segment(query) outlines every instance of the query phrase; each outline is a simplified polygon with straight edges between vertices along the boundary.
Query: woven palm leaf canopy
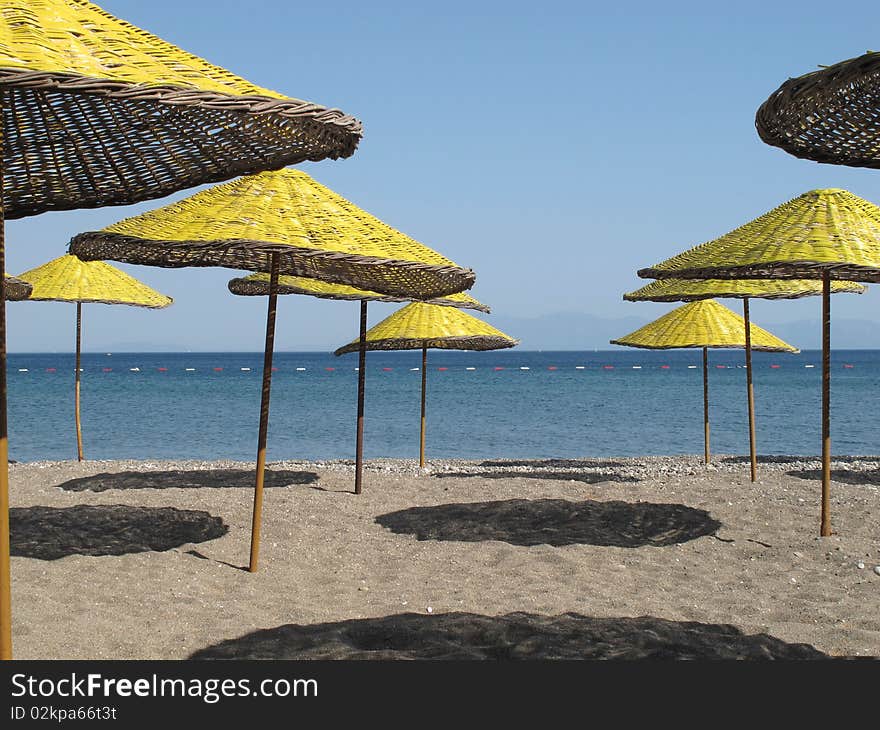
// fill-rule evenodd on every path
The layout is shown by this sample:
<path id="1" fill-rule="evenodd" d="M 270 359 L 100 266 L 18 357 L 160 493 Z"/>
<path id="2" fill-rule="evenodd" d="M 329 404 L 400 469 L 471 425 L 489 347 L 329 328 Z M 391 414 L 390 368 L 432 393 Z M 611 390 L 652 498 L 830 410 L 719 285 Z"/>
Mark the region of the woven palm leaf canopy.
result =
<path id="1" fill-rule="evenodd" d="M 62 256 L 24 273 L 18 277 L 33 287 L 29 301 L 55 301 L 76 303 L 75 370 L 75 423 L 78 460 L 83 461 L 83 444 L 80 414 L 82 303 L 120 304 L 155 309 L 167 307 L 173 302 L 171 298 L 161 294 L 117 268 L 103 262 L 84 262 L 69 254 Z"/>
<path id="2" fill-rule="evenodd" d="M 880 51 L 868 53 L 786 81 L 758 109 L 755 122 L 758 133 L 762 140 L 795 156 L 819 162 L 857 167 L 880 168 Z"/>
<path id="3" fill-rule="evenodd" d="M 284 276 L 278 280 L 278 295 L 295 294 L 308 295 L 326 299 L 360 301 L 360 324 L 357 411 L 355 472 L 354 493 L 362 494 L 363 470 L 364 411 L 366 363 L 367 306 L 369 301 L 395 302 L 408 301 L 402 298 L 357 289 L 353 287 L 300 277 Z M 233 279 L 227 285 L 232 294 L 243 296 L 257 296 L 270 294 L 270 275 L 257 273 L 247 277 Z M 432 299 L 427 303 L 478 310 L 489 313 L 489 308 L 466 293 L 462 292 Z"/>
<path id="4" fill-rule="evenodd" d="M 666 279 L 652 282 L 636 291 L 624 294 L 623 299 L 629 301 L 643 301 L 666 302 L 682 301 L 687 302 L 713 298 L 738 298 L 743 300 L 744 329 L 746 334 L 745 352 L 750 454 L 750 479 L 755 483 L 757 476 L 754 391 L 753 385 L 750 331 L 750 311 L 749 302 L 751 298 L 776 299 L 792 299 L 822 294 L 822 283 L 814 280 L 787 280 L 753 279 L 724 280 L 718 279 L 694 280 Z M 863 293 L 867 287 L 855 282 L 834 281 L 831 287 L 833 293 Z"/>
<path id="5" fill-rule="evenodd" d="M 704 439 L 705 462 L 710 463 L 710 442 L 708 376 L 708 348 L 745 348 L 748 339 L 752 349 L 777 352 L 799 352 L 798 350 L 765 330 L 751 323 L 747 330 L 745 320 L 726 307 L 711 299 L 705 299 L 685 304 L 677 308 L 630 334 L 614 340 L 610 344 L 649 349 L 701 348 L 703 353 Z"/>
<path id="6" fill-rule="evenodd" d="M 79 234 L 71 240 L 70 251 L 84 260 L 110 260 L 171 268 L 194 266 L 218 266 L 270 273 L 272 256 L 278 257 L 278 274 L 305 277 L 406 298 L 427 299 L 463 291 L 473 284 L 474 274 L 376 218 L 299 170 L 286 169 L 249 176 L 205 190 L 183 200 L 122 221 L 102 230 Z"/>
<path id="7" fill-rule="evenodd" d="M 31 285 L 5 273 L 5 297 L 7 301 L 19 301 L 27 299 L 30 295 L 32 289 Z"/>
<path id="8" fill-rule="evenodd" d="M 643 278 L 820 279 L 822 283 L 823 372 L 822 377 L 822 495 L 820 536 L 830 536 L 830 477 L 831 449 L 830 426 L 830 298 L 832 280 L 880 282 L 880 208 L 842 189 L 822 189 L 807 192 L 717 239 L 700 245 L 654 266 L 637 272 Z"/>
<path id="9" fill-rule="evenodd" d="M 269 273 L 269 291 L 249 571 L 256 572 L 258 560 L 278 285 L 281 274 L 305 277 L 408 298 L 428 299 L 460 292 L 472 286 L 474 274 L 366 212 L 301 171 L 286 169 L 249 176 L 210 188 L 181 201 L 130 218 L 96 232 L 79 234 L 70 242 L 70 251 L 86 261 L 106 258 L 131 263 L 174 268 L 186 266 L 221 266 Z"/>
<path id="10" fill-rule="evenodd" d="M 520 342 L 483 321 L 457 308 L 421 302 L 413 302 L 383 320 L 351 343 L 337 349 L 334 354 L 338 356 L 355 351 L 422 349 L 421 387 L 420 467 L 425 468 L 426 398 L 427 374 L 427 348 L 473 350 L 489 350 L 515 347 Z"/>
<path id="11" fill-rule="evenodd" d="M 49 211 L 125 204 L 162 197 L 185 188 L 308 160 L 351 156 L 363 132 L 359 121 L 341 112 L 264 89 L 121 20 L 84 0 L 0 0 L 0 112 L 2 123 L 0 166 L 0 270 L 6 267 L 2 221 Z M 9 558 L 5 319 L 5 286 L 0 282 L 0 659 L 12 658 Z"/>

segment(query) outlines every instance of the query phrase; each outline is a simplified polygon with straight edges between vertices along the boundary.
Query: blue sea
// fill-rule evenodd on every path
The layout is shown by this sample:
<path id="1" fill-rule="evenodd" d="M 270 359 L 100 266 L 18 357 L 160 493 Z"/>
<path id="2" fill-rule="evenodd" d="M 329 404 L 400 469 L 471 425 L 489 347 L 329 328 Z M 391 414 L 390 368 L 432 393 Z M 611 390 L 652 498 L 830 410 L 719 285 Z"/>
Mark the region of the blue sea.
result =
<path id="1" fill-rule="evenodd" d="M 510 350 L 488 352 L 428 351 L 427 458 L 550 458 L 703 453 L 701 350 L 555 352 Z M 82 416 L 86 459 L 255 459 L 263 353 L 91 353 L 82 355 Z M 269 436 L 269 459 L 337 459 L 354 457 L 357 372 L 357 354 L 275 353 Z M 72 459 L 76 457 L 73 409 L 74 358 L 72 354 L 14 354 L 9 356 L 10 457 L 19 461 Z M 807 350 L 799 355 L 754 353 L 758 453 L 813 455 L 820 452 L 821 353 Z M 367 353 L 365 451 L 367 457 L 418 458 L 421 352 Z M 834 454 L 880 454 L 880 350 L 834 351 L 832 361 L 832 441 Z M 742 350 L 710 350 L 710 413 L 713 453 L 740 454 L 748 453 L 745 373 Z"/>

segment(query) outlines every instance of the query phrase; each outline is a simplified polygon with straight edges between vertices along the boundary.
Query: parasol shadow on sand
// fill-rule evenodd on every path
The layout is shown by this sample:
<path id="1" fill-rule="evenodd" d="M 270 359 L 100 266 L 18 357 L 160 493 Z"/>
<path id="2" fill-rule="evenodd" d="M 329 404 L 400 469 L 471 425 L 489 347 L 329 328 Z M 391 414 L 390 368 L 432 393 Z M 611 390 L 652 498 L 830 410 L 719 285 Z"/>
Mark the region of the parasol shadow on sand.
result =
<path id="1" fill-rule="evenodd" d="M 546 615 L 521 612 L 492 616 L 461 612 L 426 615 L 411 613 L 306 625 L 289 624 L 257 631 L 198 650 L 189 659 L 352 660 L 562 660 L 716 659 L 825 659 L 829 657 L 808 644 L 789 643 L 766 634 L 745 634 L 733 625 L 673 621 L 649 616 L 633 618 L 602 618 L 573 613 Z"/>
<path id="2" fill-rule="evenodd" d="M 202 470 L 132 471 L 109 473 L 103 473 L 72 479 L 57 485 L 60 490 L 78 492 L 88 491 L 101 492 L 112 490 L 231 488 L 253 488 L 253 472 L 248 470 L 220 469 Z M 318 473 L 308 471 L 269 470 L 265 472 L 264 487 L 269 488 L 282 488 L 297 485 L 314 485 L 319 479 Z"/>
<path id="3" fill-rule="evenodd" d="M 183 200 L 122 221 L 99 231 L 81 233 L 71 240 L 70 251 L 84 260 L 111 259 L 128 263 L 172 268 L 217 266 L 269 273 L 269 288 L 254 495 L 249 572 L 256 572 L 258 564 L 278 288 L 281 275 L 300 276 L 406 298 L 427 299 L 456 293 L 471 287 L 475 275 L 428 247 L 394 229 L 300 171 L 289 169 L 253 175 L 205 190 Z"/>
<path id="4" fill-rule="evenodd" d="M 574 481 L 589 484 L 596 484 L 606 482 L 637 482 L 642 480 L 635 477 L 623 475 L 612 472 L 557 471 L 547 470 L 533 470 L 528 472 L 499 470 L 462 472 L 439 472 L 433 475 L 437 478 L 480 478 L 508 480 L 513 479 L 535 479 L 559 481 Z"/>
<path id="5" fill-rule="evenodd" d="M 362 290 L 353 287 L 300 277 L 284 276 L 279 278 L 277 295 L 297 294 L 332 300 L 360 301 L 359 364 L 358 373 L 355 474 L 354 493 L 361 494 L 363 481 L 363 460 L 366 360 L 367 307 L 369 301 L 394 302 L 405 302 L 409 299 Z M 232 294 L 239 296 L 268 296 L 270 292 L 270 277 L 265 274 L 256 273 L 246 277 L 233 279 L 228 282 L 228 288 Z M 441 297 L 437 297 L 427 301 L 432 304 L 478 310 L 489 314 L 490 308 L 464 292 L 460 292 Z"/>
<path id="6" fill-rule="evenodd" d="M 344 113 L 262 88 L 113 16 L 86 0 L 0 0 L 0 180 L 0 271 L 5 270 L 5 221 L 57 210 L 123 205 L 163 197 L 184 188 L 304 161 L 351 156 L 362 135 L 361 123 Z M 6 361 L 5 278 L 0 280 L 0 659 L 12 659 L 9 557 L 8 444 Z"/>
<path id="7" fill-rule="evenodd" d="M 174 302 L 171 298 L 161 294 L 117 268 L 103 262 L 84 262 L 72 255 L 64 255 L 20 275 L 20 279 L 32 286 L 32 292 L 26 301 L 50 301 L 76 303 L 74 402 L 75 427 L 78 461 L 84 460 L 80 408 L 82 307 L 83 303 L 118 304 L 154 309 L 165 308 Z"/>
<path id="8" fill-rule="evenodd" d="M 744 326 L 746 333 L 745 351 L 748 423 L 750 451 L 750 477 L 752 482 L 756 481 L 758 460 L 756 450 L 755 419 L 755 408 L 750 333 L 750 299 L 757 298 L 774 300 L 803 298 L 807 296 L 822 295 L 822 284 L 813 280 L 773 280 L 753 279 L 723 280 L 719 279 L 697 280 L 683 280 L 667 279 L 652 282 L 633 292 L 623 295 L 625 301 L 688 302 L 717 298 L 742 298 Z M 832 285 L 832 293 L 864 293 L 867 287 L 854 282 L 834 281 Z"/>
<path id="9" fill-rule="evenodd" d="M 421 414 L 419 464 L 421 469 L 426 467 L 425 452 L 427 369 L 427 348 L 471 350 L 482 351 L 515 347 L 520 342 L 483 321 L 458 309 L 421 302 L 413 302 L 397 311 L 367 331 L 363 332 L 364 318 L 360 338 L 334 351 L 336 356 L 353 352 L 364 352 L 368 350 L 422 350 L 421 375 Z"/>
<path id="10" fill-rule="evenodd" d="M 702 244 L 637 273 L 642 278 L 709 279 L 812 279 L 822 281 L 822 488 L 820 536 L 830 536 L 830 474 L 831 452 L 830 417 L 831 281 L 880 282 L 880 208 L 845 190 L 832 188 L 809 191 L 781 205 L 715 240 Z"/>
<path id="11" fill-rule="evenodd" d="M 704 448 L 705 462 L 710 464 L 710 425 L 709 418 L 708 349 L 719 349 L 746 348 L 763 351 L 797 353 L 797 349 L 750 322 L 747 329 L 744 320 L 729 309 L 711 299 L 701 299 L 681 306 L 630 334 L 609 342 L 616 345 L 648 349 L 665 349 L 698 348 L 703 350 L 703 382 Z"/>
<path id="12" fill-rule="evenodd" d="M 222 519 L 200 510 L 182 510 L 170 507 L 157 508 L 126 505 L 78 505 L 64 508 L 41 506 L 14 508 L 10 509 L 11 525 L 11 555 L 44 560 L 54 560 L 73 555 L 100 556 L 114 556 L 151 551 L 166 551 L 183 545 L 217 539 L 229 531 Z"/>
<path id="13" fill-rule="evenodd" d="M 671 546 L 714 534 L 723 526 L 706 511 L 679 504 L 632 503 L 621 501 L 571 501 L 560 499 L 513 499 L 508 500 L 474 503 L 460 503 L 410 508 L 378 516 L 375 522 L 397 534 L 412 534 L 420 541 L 429 540 L 473 542 L 499 541 L 519 546 L 548 545 L 558 547 L 577 544 L 629 548 Z"/>

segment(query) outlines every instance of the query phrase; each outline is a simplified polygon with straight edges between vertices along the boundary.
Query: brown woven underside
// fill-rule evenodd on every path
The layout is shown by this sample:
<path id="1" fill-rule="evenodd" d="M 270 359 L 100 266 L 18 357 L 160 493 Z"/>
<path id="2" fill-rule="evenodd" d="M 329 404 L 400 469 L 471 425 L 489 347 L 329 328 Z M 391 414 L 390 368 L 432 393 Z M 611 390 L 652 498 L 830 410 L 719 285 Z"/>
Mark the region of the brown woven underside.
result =
<path id="1" fill-rule="evenodd" d="M 675 278 L 684 279 L 822 279 L 824 272 L 828 271 L 830 279 L 875 283 L 880 281 L 880 269 L 848 264 L 831 264 L 803 261 L 805 262 L 785 262 L 755 265 L 733 266 L 722 268 L 710 268 L 690 269 L 677 271 L 649 268 L 637 270 L 637 274 L 640 278 L 653 279 Z"/>
<path id="2" fill-rule="evenodd" d="M 5 297 L 7 301 L 18 301 L 27 300 L 32 290 L 32 287 L 24 282 L 17 280 L 10 281 L 8 277 L 5 283 Z"/>
<path id="3" fill-rule="evenodd" d="M 755 123 L 759 135 L 765 143 L 778 147 L 795 156 L 820 162 L 859 167 L 880 168 L 880 53 L 869 53 L 787 81 L 758 108 Z"/>
<path id="4" fill-rule="evenodd" d="M 342 284 L 409 299 L 428 299 L 465 290 L 473 285 L 476 276 L 472 270 L 453 266 L 440 266 L 295 247 L 288 245 L 242 240 L 203 242 L 154 241 L 98 231 L 79 234 L 70 241 L 69 252 L 86 261 L 108 260 L 167 268 L 200 267 L 214 266 L 260 272 L 270 272 L 269 253 L 280 253 L 280 274 L 305 277 Z"/>
<path id="5" fill-rule="evenodd" d="M 706 346 L 709 349 L 746 349 L 741 345 L 712 345 L 696 344 L 668 346 L 654 346 L 640 345 L 621 342 L 617 340 L 611 340 L 610 344 L 633 348 L 655 350 L 686 349 L 701 349 Z M 773 352 L 781 352 L 789 354 L 793 354 L 791 351 L 781 347 L 776 348 L 767 346 L 752 346 L 752 350 L 756 351 Z"/>
<path id="6" fill-rule="evenodd" d="M 339 111 L 296 100 L 255 96 L 241 97 L 169 87 L 140 87 L 73 76 L 0 69 L 3 132 L 5 141 L 3 203 L 7 219 L 14 219 L 47 211 L 122 205 L 164 196 L 198 184 L 216 182 L 259 171 L 276 169 L 307 160 L 347 157 L 354 153 L 362 133 L 361 123 Z"/>
<path id="7" fill-rule="evenodd" d="M 397 303 L 413 301 L 409 298 L 388 295 L 376 296 L 365 296 L 319 293 L 291 286 L 279 285 L 278 290 L 278 295 L 303 295 L 332 300 L 351 301 L 376 301 Z M 230 292 L 238 296 L 266 296 L 268 292 L 266 283 L 250 280 L 246 278 L 236 278 L 228 282 L 228 288 Z M 490 313 L 490 309 L 487 305 L 462 302 L 443 298 L 427 300 L 427 303 L 480 311 L 486 313 Z"/>
<path id="8" fill-rule="evenodd" d="M 367 342 L 366 350 L 420 350 L 424 347 L 431 349 L 450 349 L 483 351 L 510 348 L 518 344 L 518 340 L 512 340 L 504 338 L 481 336 L 464 336 L 463 337 L 436 339 L 392 339 L 371 341 Z M 336 350 L 334 354 L 338 356 L 344 354 L 359 351 L 359 342 L 355 341 Z"/>
<path id="9" fill-rule="evenodd" d="M 722 294 L 714 294 L 674 295 L 659 295 L 647 297 L 631 297 L 626 294 L 622 295 L 625 301 L 636 302 L 646 301 L 668 303 L 701 301 L 707 299 L 754 299 L 773 300 L 798 299 L 817 295 L 813 294 L 784 294 L 767 295 L 743 294 L 726 292 Z"/>

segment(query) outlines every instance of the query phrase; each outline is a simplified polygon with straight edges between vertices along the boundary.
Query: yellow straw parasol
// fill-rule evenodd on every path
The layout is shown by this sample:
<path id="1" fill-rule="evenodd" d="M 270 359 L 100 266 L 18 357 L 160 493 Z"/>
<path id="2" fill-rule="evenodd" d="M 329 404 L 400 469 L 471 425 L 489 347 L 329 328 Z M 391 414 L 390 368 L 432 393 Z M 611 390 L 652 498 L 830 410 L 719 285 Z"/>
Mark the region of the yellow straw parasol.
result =
<path id="1" fill-rule="evenodd" d="M 368 301 L 396 302 L 407 301 L 407 299 L 361 290 L 344 285 L 330 283 L 301 277 L 283 276 L 278 280 L 278 294 L 298 294 L 336 300 L 351 300 L 360 301 L 360 325 L 356 438 L 355 481 L 354 493 L 362 494 L 364 421 L 364 412 L 366 356 L 367 308 Z M 256 273 L 247 277 L 233 279 L 228 284 L 229 291 L 240 296 L 255 296 L 268 295 L 270 291 L 270 276 L 263 273 Z M 490 308 L 466 293 L 460 292 L 430 300 L 429 303 L 447 306 L 474 309 L 488 313 Z"/>
<path id="2" fill-rule="evenodd" d="M 825 163 L 859 167 L 880 168 L 880 51 L 868 53 L 786 81 L 761 105 L 756 114 L 756 128 L 762 140 L 795 156 Z"/>
<path id="3" fill-rule="evenodd" d="M 216 266 L 268 272 L 270 277 L 249 571 L 256 572 L 258 561 L 278 283 L 281 274 L 301 276 L 407 298 L 428 299 L 459 292 L 472 286 L 474 275 L 428 247 L 394 229 L 298 170 L 287 169 L 250 176 L 205 190 L 179 202 L 122 221 L 97 232 L 82 233 L 72 239 L 69 251 L 86 260 L 108 259 L 163 267 Z"/>
<path id="4" fill-rule="evenodd" d="M 710 437 L 708 383 L 708 349 L 746 348 L 747 339 L 755 350 L 795 353 L 799 351 L 760 327 L 750 323 L 747 331 L 745 320 L 729 309 L 711 299 L 705 299 L 686 304 L 673 310 L 645 326 L 619 339 L 611 340 L 611 344 L 649 349 L 701 348 L 703 353 L 704 439 L 705 462 L 710 463 Z"/>
<path id="5" fill-rule="evenodd" d="M 87 0 L 0 0 L 0 189 L 0 270 L 5 269 L 4 221 L 49 211 L 126 204 L 165 196 L 180 189 L 308 160 L 351 156 L 361 136 L 361 123 L 341 112 L 266 90 L 110 15 Z M 5 279 L 0 277 L 0 659 L 12 658 L 8 502 L 8 431 L 6 402 Z"/>
<path id="6" fill-rule="evenodd" d="M 121 304 L 155 309 L 167 307 L 173 302 L 171 298 L 161 294 L 117 268 L 103 262 L 84 262 L 71 255 L 64 255 L 22 274 L 18 277 L 32 286 L 31 301 L 76 302 L 75 388 L 75 421 L 78 461 L 84 460 L 80 412 L 82 303 Z"/>
<path id="7" fill-rule="evenodd" d="M 30 295 L 32 288 L 29 284 L 7 274 L 4 274 L 5 280 L 5 297 L 7 301 L 19 301 L 27 299 Z"/>
<path id="8" fill-rule="evenodd" d="M 422 302 L 414 302 L 397 311 L 366 332 L 364 336 L 336 350 L 336 356 L 361 350 L 364 346 L 370 350 L 395 350 L 422 349 L 421 389 L 420 467 L 425 468 L 426 396 L 427 372 L 427 348 L 473 350 L 488 350 L 515 347 L 519 342 L 488 324 L 456 308 L 439 306 Z"/>
<path id="9" fill-rule="evenodd" d="M 832 280 L 880 281 L 880 208 L 844 190 L 824 189 L 807 192 L 715 240 L 698 246 L 647 269 L 639 270 L 638 275 L 645 278 L 802 279 L 822 279 L 823 376 L 822 381 L 822 498 L 820 536 L 830 536 L 830 473 L 831 451 L 830 426 L 830 297 Z"/>
<path id="10" fill-rule="evenodd" d="M 750 330 L 750 313 L 749 302 L 751 298 L 776 299 L 792 299 L 822 294 L 822 284 L 814 280 L 768 280 L 758 279 L 720 280 L 716 279 L 700 280 L 682 280 L 666 279 L 652 282 L 636 291 L 623 295 L 624 300 L 664 302 L 682 301 L 687 302 L 713 298 L 742 298 L 745 335 L 745 356 L 751 469 L 750 474 L 752 483 L 756 481 L 757 469 L 754 393 L 753 387 Z M 854 282 L 832 282 L 832 293 L 863 293 L 867 287 Z"/>

